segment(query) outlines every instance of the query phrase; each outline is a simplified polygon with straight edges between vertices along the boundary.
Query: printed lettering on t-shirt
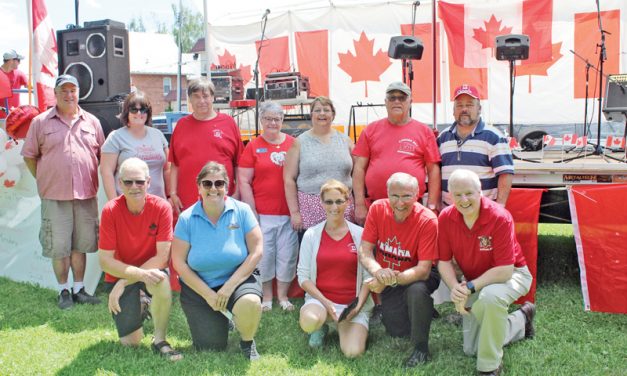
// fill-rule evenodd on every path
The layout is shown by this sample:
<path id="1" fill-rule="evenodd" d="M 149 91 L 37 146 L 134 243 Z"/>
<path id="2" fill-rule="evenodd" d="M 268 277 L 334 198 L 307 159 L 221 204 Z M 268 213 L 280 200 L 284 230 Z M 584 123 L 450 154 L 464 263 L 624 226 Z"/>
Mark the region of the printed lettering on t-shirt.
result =
<path id="1" fill-rule="evenodd" d="M 238 223 L 234 222 L 230 224 L 229 223 L 228 229 L 232 230 L 239 229 L 240 227 Z"/>
<path id="2" fill-rule="evenodd" d="M 161 161 L 162 159 L 162 155 L 158 153 L 160 152 L 155 151 L 153 147 L 149 145 L 141 144 L 143 145 L 138 146 L 136 150 L 136 157 L 142 160 L 147 162 L 150 161 Z"/>
<path id="3" fill-rule="evenodd" d="M 286 152 L 284 151 L 280 151 L 282 152 L 272 152 L 270 156 L 271 161 L 276 165 L 279 166 L 283 166 L 285 161 Z"/>
<path id="4" fill-rule="evenodd" d="M 213 132 L 213 136 L 216 138 L 223 138 L 222 135 L 222 131 L 219 129 L 214 129 Z"/>
<path id="5" fill-rule="evenodd" d="M 490 236 L 478 236 L 479 244 L 479 250 L 482 251 L 492 251 L 493 249 L 492 241 L 492 237 Z"/>
<path id="6" fill-rule="evenodd" d="M 149 230 L 148 235 L 151 236 L 156 236 L 157 234 L 157 230 L 158 226 L 154 223 L 151 223 L 149 227 Z"/>
<path id="7" fill-rule="evenodd" d="M 355 253 L 356 255 L 357 251 L 357 247 L 355 243 L 352 242 L 348 244 L 348 248 L 350 253 Z"/>
<path id="8" fill-rule="evenodd" d="M 396 152 L 410 155 L 414 155 L 417 148 L 417 144 L 413 139 L 409 139 L 405 138 L 398 141 L 398 148 Z"/>
<path id="9" fill-rule="evenodd" d="M 401 262 L 411 261 L 411 255 L 409 251 L 402 248 L 401 244 L 397 239 L 395 235 L 392 239 L 388 238 L 385 242 L 378 241 L 378 249 L 381 253 L 383 257 L 383 261 L 387 264 L 387 268 L 396 269 L 395 267 L 400 267 Z"/>

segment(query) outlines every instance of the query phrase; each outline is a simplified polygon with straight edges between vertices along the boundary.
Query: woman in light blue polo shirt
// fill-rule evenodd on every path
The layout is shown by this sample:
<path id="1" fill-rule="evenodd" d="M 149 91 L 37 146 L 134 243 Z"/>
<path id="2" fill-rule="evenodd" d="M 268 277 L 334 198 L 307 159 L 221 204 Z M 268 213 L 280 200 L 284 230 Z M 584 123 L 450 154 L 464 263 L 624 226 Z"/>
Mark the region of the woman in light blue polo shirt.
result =
<path id="1" fill-rule="evenodd" d="M 174 267 L 179 274 L 181 287 L 180 302 L 190 328 L 193 344 L 198 349 L 225 350 L 228 338 L 228 321 L 231 316 L 241 338 L 240 346 L 247 359 L 254 360 L 259 358 L 254 339 L 260 321 L 262 289 L 256 266 L 262 256 L 262 234 L 254 214 L 248 205 L 227 196 L 229 180 L 225 166 L 215 162 L 208 162 L 196 177 L 200 200 L 179 215 L 172 244 L 172 258 Z"/>

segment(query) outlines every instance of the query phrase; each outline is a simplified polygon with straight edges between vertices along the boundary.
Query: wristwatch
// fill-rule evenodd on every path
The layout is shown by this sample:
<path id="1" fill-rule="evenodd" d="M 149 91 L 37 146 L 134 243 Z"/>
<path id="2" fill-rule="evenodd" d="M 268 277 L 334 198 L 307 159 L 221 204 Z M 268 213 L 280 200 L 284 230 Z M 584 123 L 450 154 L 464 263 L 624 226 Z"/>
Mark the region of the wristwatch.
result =
<path id="1" fill-rule="evenodd" d="M 468 281 L 466 284 L 466 286 L 471 292 L 472 293 L 474 294 L 476 291 L 474 284 L 473 285 L 472 281 Z"/>

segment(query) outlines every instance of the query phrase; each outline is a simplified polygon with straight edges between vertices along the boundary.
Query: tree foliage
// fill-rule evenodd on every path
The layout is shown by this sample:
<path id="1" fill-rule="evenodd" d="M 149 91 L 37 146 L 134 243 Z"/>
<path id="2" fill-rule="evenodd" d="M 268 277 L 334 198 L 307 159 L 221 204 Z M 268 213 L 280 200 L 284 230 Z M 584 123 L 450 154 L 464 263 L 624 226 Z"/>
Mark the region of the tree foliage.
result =
<path id="1" fill-rule="evenodd" d="M 179 9 L 175 4 L 172 4 L 172 8 L 175 20 L 172 26 L 171 31 L 178 45 L 180 35 L 181 41 L 181 50 L 185 52 L 189 52 L 198 39 L 204 35 L 203 22 L 203 18 L 202 14 L 184 6 Z M 181 17 L 180 24 L 181 25 L 180 29 L 181 33 L 179 34 L 179 17 Z"/>
<path id="2" fill-rule="evenodd" d="M 130 22 L 128 26 L 128 30 L 130 31 L 137 32 L 146 32 L 146 29 L 142 16 L 138 16 L 140 17 L 133 17 Z"/>

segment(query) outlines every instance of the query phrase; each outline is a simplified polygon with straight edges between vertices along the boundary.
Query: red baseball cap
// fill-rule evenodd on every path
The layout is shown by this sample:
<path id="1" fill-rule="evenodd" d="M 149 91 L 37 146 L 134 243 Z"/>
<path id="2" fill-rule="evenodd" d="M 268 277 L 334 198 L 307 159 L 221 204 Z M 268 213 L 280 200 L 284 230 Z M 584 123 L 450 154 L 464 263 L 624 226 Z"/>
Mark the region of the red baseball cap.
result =
<path id="1" fill-rule="evenodd" d="M 459 96 L 463 94 L 466 94 L 476 99 L 480 99 L 478 90 L 473 86 L 467 85 L 468 84 L 464 84 L 456 88 L 454 98 L 455 99 Z"/>

